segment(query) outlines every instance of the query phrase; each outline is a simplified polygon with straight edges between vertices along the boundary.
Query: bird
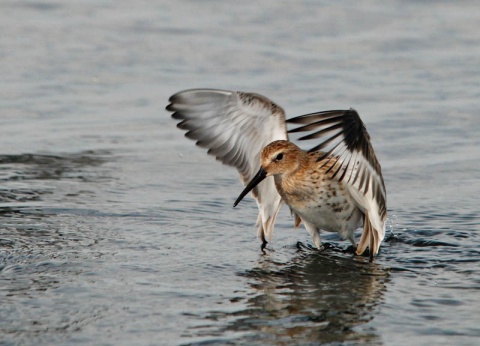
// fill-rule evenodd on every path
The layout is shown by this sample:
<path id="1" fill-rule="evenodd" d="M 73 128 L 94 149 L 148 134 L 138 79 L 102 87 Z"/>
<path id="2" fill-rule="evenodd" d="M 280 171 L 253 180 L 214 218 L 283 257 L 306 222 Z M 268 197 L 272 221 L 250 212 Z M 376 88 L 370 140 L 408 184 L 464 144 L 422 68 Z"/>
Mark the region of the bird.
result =
<path id="1" fill-rule="evenodd" d="M 251 191 L 259 210 L 257 221 L 257 234 L 262 242 L 262 251 L 272 238 L 275 221 L 282 203 L 288 205 L 294 218 L 294 229 L 303 223 L 317 248 L 323 251 L 320 235 L 320 231 L 335 232 L 351 242 L 357 255 L 363 255 L 368 247 L 370 262 L 378 252 L 384 238 L 387 215 L 386 190 L 380 165 L 373 149 L 370 136 L 358 113 L 353 108 L 317 112 L 286 119 L 285 111 L 270 99 L 257 93 L 216 89 L 188 89 L 176 93 L 170 97 L 166 110 L 172 112 L 172 118 L 178 121 L 177 128 L 186 131 L 185 136 L 191 139 L 222 163 L 236 168 L 245 187 L 234 203 L 234 208 Z M 298 138 L 298 142 L 316 140 L 313 147 L 305 151 L 289 140 L 289 134 L 304 132 L 303 137 Z M 354 232 L 363 225 L 363 229 L 359 242 L 355 242 Z M 287 131 L 287 124 L 294 127 Z"/>

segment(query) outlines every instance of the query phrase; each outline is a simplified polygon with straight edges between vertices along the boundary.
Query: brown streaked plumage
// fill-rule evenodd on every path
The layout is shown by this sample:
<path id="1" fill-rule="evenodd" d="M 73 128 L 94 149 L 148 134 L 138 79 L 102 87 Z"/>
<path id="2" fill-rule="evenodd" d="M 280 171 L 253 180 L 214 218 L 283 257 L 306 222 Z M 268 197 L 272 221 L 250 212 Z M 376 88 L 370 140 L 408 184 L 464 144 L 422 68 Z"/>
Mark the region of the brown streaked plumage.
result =
<path id="1" fill-rule="evenodd" d="M 171 97 L 167 110 L 174 112 L 172 116 L 182 121 L 177 126 L 187 131 L 186 136 L 197 141 L 197 145 L 208 148 L 208 152 L 223 163 L 236 167 L 246 187 L 234 203 L 234 207 L 251 190 L 259 208 L 257 224 L 263 248 L 272 235 L 274 222 L 282 201 L 288 205 L 294 214 L 296 228 L 302 221 L 317 247 L 321 249 L 320 230 L 333 231 L 350 240 L 355 247 L 354 231 L 363 223 L 363 231 L 356 253 L 361 254 L 369 247 L 371 258 L 377 254 L 385 232 L 386 210 L 386 194 L 381 169 L 370 142 L 370 137 L 357 112 L 352 109 L 318 112 L 286 120 L 283 109 L 265 97 L 257 94 L 209 89 L 193 89 L 180 92 Z M 307 152 L 287 140 L 286 123 L 301 125 L 288 132 L 311 132 L 298 140 L 324 139 Z"/>

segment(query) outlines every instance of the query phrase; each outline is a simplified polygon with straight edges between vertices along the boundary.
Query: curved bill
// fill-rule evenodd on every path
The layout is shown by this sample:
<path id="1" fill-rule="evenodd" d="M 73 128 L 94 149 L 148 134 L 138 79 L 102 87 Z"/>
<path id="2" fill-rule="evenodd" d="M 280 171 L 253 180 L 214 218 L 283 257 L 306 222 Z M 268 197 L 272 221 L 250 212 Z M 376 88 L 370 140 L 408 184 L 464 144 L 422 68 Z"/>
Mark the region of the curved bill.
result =
<path id="1" fill-rule="evenodd" d="M 247 185 L 243 191 L 241 193 L 234 203 L 233 207 L 236 207 L 239 202 L 254 188 L 262 181 L 267 177 L 267 172 L 262 168 L 260 168 L 260 169 L 257 173 Z"/>

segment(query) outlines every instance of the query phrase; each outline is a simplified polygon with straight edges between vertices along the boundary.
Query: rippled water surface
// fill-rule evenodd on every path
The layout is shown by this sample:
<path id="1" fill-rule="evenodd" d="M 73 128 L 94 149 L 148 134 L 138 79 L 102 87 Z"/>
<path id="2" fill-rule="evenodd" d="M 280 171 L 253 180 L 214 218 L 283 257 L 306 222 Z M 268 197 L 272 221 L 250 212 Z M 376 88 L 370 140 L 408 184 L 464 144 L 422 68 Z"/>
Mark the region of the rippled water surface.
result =
<path id="1" fill-rule="evenodd" d="M 344 5 L 333 1 L 243 1 L 11 1 L 0 3 L 0 232 L 0 343 L 7 345 L 53 345 L 57 344 L 138 345 L 354 345 L 478 345 L 480 338 L 480 221 L 477 204 L 480 193 L 480 119 L 477 108 L 480 97 L 480 10 L 474 1 L 366 1 Z M 268 96 L 284 107 L 289 117 L 320 110 L 354 107 L 366 122 L 384 172 L 389 204 L 388 236 L 375 263 L 334 250 L 317 253 L 306 231 L 293 229 L 287 207 L 281 210 L 274 239 L 263 254 L 255 234 L 256 205 L 250 199 L 234 210 L 231 205 L 242 188 L 236 172 L 215 162 L 183 136 L 164 109 L 171 93 L 190 87 L 212 87 L 259 92 Z M 322 238 L 342 249 L 349 245 L 330 233 Z"/>

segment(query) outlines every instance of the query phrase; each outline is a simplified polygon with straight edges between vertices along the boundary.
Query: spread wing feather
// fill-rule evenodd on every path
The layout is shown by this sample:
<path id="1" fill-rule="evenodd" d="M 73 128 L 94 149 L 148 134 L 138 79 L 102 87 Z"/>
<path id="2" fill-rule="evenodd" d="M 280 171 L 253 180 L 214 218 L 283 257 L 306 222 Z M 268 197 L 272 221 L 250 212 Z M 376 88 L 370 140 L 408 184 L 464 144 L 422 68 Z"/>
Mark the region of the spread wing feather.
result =
<path id="1" fill-rule="evenodd" d="M 242 182 L 246 184 L 251 180 L 260 168 L 260 151 L 269 143 L 276 140 L 288 140 L 286 129 L 284 110 L 267 98 L 258 94 L 211 89 L 192 89 L 179 92 L 169 98 L 170 103 L 165 109 L 173 112 L 172 117 L 180 121 L 177 126 L 181 129 L 187 131 L 185 135 L 189 138 L 195 140 L 198 146 L 208 149 L 208 153 L 224 164 L 235 167 L 240 174 Z M 253 193 L 259 208 L 259 214 L 257 222 L 259 236 L 264 241 L 272 236 L 275 219 L 281 205 L 281 198 L 276 189 L 271 176 L 254 189 Z"/>
<path id="2" fill-rule="evenodd" d="M 287 132 L 291 133 L 314 131 L 298 140 L 309 140 L 323 138 L 322 142 L 314 146 L 309 152 L 321 151 L 325 153 L 319 157 L 318 161 L 325 160 L 325 165 L 329 165 L 329 170 L 337 180 L 344 183 L 355 202 L 364 214 L 364 223 L 363 232 L 357 248 L 357 253 L 362 254 L 368 245 L 370 249 L 370 255 L 373 256 L 377 254 L 380 244 L 384 237 L 387 213 L 386 208 L 386 192 L 380 165 L 376 157 L 370 141 L 370 137 L 356 110 L 334 110 L 309 114 L 286 120 L 291 124 L 301 125 Z"/>

